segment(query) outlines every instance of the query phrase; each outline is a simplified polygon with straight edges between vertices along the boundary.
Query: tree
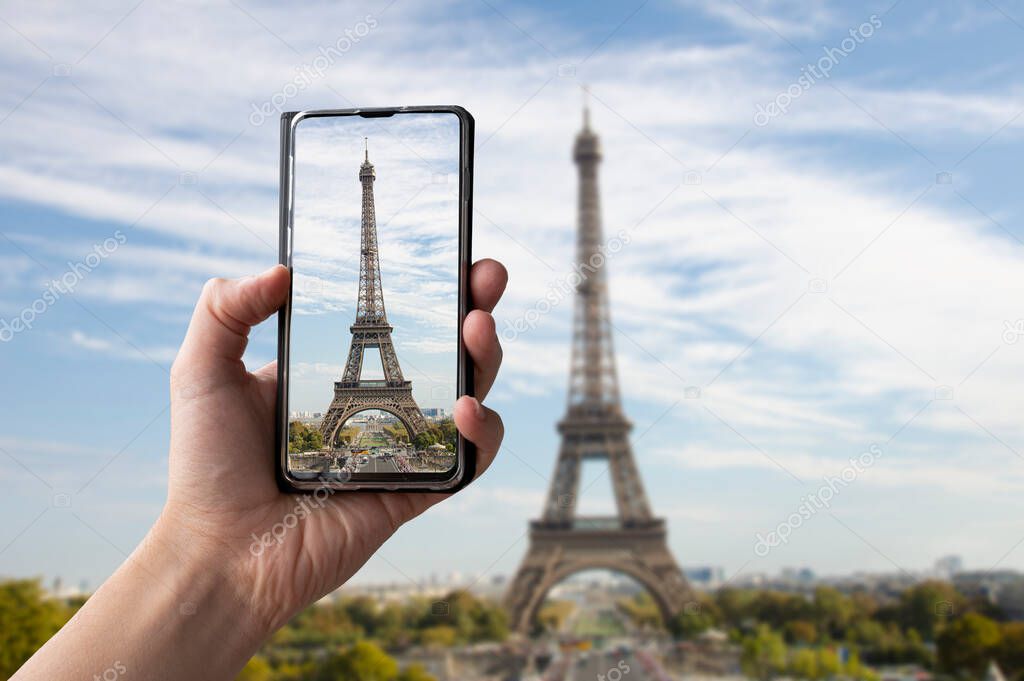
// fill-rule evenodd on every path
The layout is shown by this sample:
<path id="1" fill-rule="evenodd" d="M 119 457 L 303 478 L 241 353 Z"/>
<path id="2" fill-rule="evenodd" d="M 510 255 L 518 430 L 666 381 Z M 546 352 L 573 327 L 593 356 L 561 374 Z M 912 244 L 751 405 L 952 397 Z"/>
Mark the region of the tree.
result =
<path id="1" fill-rule="evenodd" d="M 741 662 L 743 671 L 749 676 L 759 679 L 766 680 L 782 671 L 786 664 L 786 647 L 782 637 L 766 625 L 760 625 L 755 634 L 744 638 L 742 645 Z"/>
<path id="2" fill-rule="evenodd" d="M 358 642 L 342 653 L 330 657 L 322 664 L 313 677 L 317 681 L 351 681 L 355 679 L 362 681 L 396 681 L 398 674 L 397 662 L 376 645 L 369 642 Z"/>
<path id="3" fill-rule="evenodd" d="M 878 677 L 874 672 L 862 664 L 858 653 L 852 652 L 849 656 L 843 670 L 845 676 L 858 681 L 877 681 Z"/>
<path id="4" fill-rule="evenodd" d="M 722 616 L 722 620 L 730 626 L 735 627 L 743 626 L 746 620 L 751 617 L 751 605 L 757 592 L 751 590 L 732 588 L 724 588 L 719 590 L 715 596 L 715 601 Z"/>
<path id="5" fill-rule="evenodd" d="M 474 617 L 475 626 L 472 638 L 473 642 L 488 641 L 501 641 L 507 638 L 509 632 L 508 627 L 507 615 L 504 609 L 492 606 L 485 605 L 476 612 Z"/>
<path id="6" fill-rule="evenodd" d="M 817 671 L 821 678 L 830 678 L 835 676 L 841 671 L 842 667 L 838 654 L 831 648 L 823 648 L 818 649 L 816 657 L 817 659 Z"/>
<path id="7" fill-rule="evenodd" d="M 290 453 L 317 451 L 323 448 L 323 439 L 319 430 L 310 427 L 298 421 L 294 421 L 290 423 L 289 432 L 289 442 L 288 449 Z"/>
<path id="8" fill-rule="evenodd" d="M 817 628 L 814 623 L 803 620 L 794 620 L 786 624 L 785 631 L 787 640 L 792 643 L 805 644 L 812 644 L 816 642 L 818 638 L 818 633 Z"/>
<path id="9" fill-rule="evenodd" d="M 247 663 L 240 673 L 235 677 L 235 681 L 270 681 L 272 677 L 272 671 L 270 666 L 264 658 L 257 656 L 253 656 Z"/>
<path id="10" fill-rule="evenodd" d="M 854 602 L 835 588 L 826 586 L 820 586 L 814 590 L 813 608 L 814 618 L 820 631 L 836 639 L 843 638 L 850 623 L 853 619 L 855 612 Z"/>
<path id="11" fill-rule="evenodd" d="M 927 641 L 934 641 L 940 629 L 952 618 L 966 613 L 966 601 L 949 582 L 930 580 L 911 587 L 902 593 L 896 615 L 898 623 L 905 629 L 915 629 Z"/>
<path id="12" fill-rule="evenodd" d="M 627 616 L 634 625 L 641 630 L 656 629 L 660 627 L 662 623 L 661 614 L 654 600 L 647 592 L 641 592 L 630 598 L 624 598 L 619 600 L 616 605 L 618 610 Z"/>
<path id="13" fill-rule="evenodd" d="M 397 681 L 437 681 L 436 677 L 429 674 L 423 666 L 419 664 L 412 664 L 405 668 L 397 677 Z"/>
<path id="14" fill-rule="evenodd" d="M 944 627 L 937 640 L 939 666 L 942 670 L 954 674 L 959 674 L 973 678 L 980 678 L 984 673 L 990 660 L 996 655 L 1002 642 L 1002 634 L 997 623 L 984 616 L 974 613 L 969 613 Z"/>
<path id="15" fill-rule="evenodd" d="M 818 657 L 813 648 L 800 648 L 791 655 L 787 668 L 789 673 L 797 678 L 808 679 L 819 679 Z"/>
<path id="16" fill-rule="evenodd" d="M 397 603 L 389 603 L 380 609 L 376 618 L 375 635 L 389 647 L 410 643 L 410 635 L 407 610 Z"/>
<path id="17" fill-rule="evenodd" d="M 568 617 L 572 614 L 576 607 L 571 601 L 548 601 L 542 605 L 537 614 L 537 620 L 542 627 L 550 632 L 555 632 L 559 631 L 563 628 Z"/>
<path id="18" fill-rule="evenodd" d="M 364 596 L 347 599 L 344 603 L 345 610 L 351 620 L 365 633 L 372 636 L 376 631 L 378 619 L 378 609 L 376 604 L 371 598 Z"/>
<path id="19" fill-rule="evenodd" d="M 1002 643 L 997 655 L 998 663 L 1008 678 L 1019 678 L 1024 669 L 1024 622 L 1008 622 L 1002 626 Z"/>
<path id="20" fill-rule="evenodd" d="M 675 639 L 687 640 L 695 638 L 705 631 L 717 625 L 721 617 L 715 602 L 701 595 L 697 602 L 687 604 L 680 613 L 670 620 L 668 627 Z"/>
<path id="21" fill-rule="evenodd" d="M 66 622 L 69 614 L 59 602 L 46 597 L 38 580 L 13 580 L 0 583 L 0 678 L 8 678 Z"/>
<path id="22" fill-rule="evenodd" d="M 504 610 L 495 604 L 478 598 L 463 590 L 448 593 L 442 601 L 446 607 L 443 614 L 432 613 L 429 626 L 444 625 L 454 628 L 456 635 L 456 642 L 500 641 L 507 637 L 508 631 L 507 620 Z"/>
<path id="23" fill-rule="evenodd" d="M 428 428 L 412 438 L 412 443 L 416 449 L 425 449 L 431 445 L 440 443 L 445 445 L 449 451 L 453 451 L 457 441 L 457 431 L 453 419 L 447 418 L 435 423 L 429 424 Z"/>
<path id="24" fill-rule="evenodd" d="M 420 641 L 422 645 L 432 648 L 441 648 L 454 646 L 458 640 L 458 632 L 454 627 L 442 625 L 431 627 L 424 629 L 420 632 Z"/>
<path id="25" fill-rule="evenodd" d="M 400 443 L 409 443 L 409 435 L 405 426 L 399 423 L 395 425 L 385 425 L 384 430 L 396 441 Z"/>
<path id="26" fill-rule="evenodd" d="M 781 629 L 788 622 L 795 619 L 807 619 L 811 617 L 810 604 L 802 596 L 774 591 L 764 591 L 758 593 L 752 604 L 752 614 L 758 622 L 767 624 L 773 628 Z"/>
<path id="27" fill-rule="evenodd" d="M 351 444 L 361 431 L 358 427 L 344 427 L 338 431 L 336 439 L 344 444 Z"/>

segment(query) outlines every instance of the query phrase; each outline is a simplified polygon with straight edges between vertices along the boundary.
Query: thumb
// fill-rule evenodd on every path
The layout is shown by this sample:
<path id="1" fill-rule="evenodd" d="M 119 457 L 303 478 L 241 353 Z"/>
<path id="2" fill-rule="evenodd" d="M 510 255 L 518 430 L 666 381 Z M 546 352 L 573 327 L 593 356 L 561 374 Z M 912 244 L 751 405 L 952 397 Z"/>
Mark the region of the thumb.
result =
<path id="1" fill-rule="evenodd" d="M 290 284 L 290 271 L 282 265 L 277 265 L 259 275 L 232 280 L 218 278 L 207 281 L 194 311 L 186 336 L 175 362 L 174 371 L 190 374 L 195 371 L 212 378 L 224 371 L 237 371 L 247 343 L 247 337 L 251 327 L 263 321 L 285 304 Z"/>

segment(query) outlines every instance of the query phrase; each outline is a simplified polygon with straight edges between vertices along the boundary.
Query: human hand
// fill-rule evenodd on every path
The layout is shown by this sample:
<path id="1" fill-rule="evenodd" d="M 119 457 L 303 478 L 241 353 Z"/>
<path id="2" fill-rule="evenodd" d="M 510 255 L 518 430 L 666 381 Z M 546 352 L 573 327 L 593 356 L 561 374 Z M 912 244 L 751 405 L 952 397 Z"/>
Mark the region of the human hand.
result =
<path id="1" fill-rule="evenodd" d="M 268 635 L 297 611 L 345 582 L 397 528 L 449 494 L 344 492 L 310 502 L 310 497 L 280 493 L 274 478 L 275 443 L 276 361 L 250 374 L 241 360 L 250 328 L 278 310 L 287 299 L 290 276 L 286 267 L 278 266 L 258 276 L 237 280 L 212 280 L 205 287 L 172 370 L 170 470 L 168 500 L 154 531 L 155 540 L 222 574 L 225 583 L 235 586 L 236 597 L 250 610 L 257 635 Z M 464 396 L 455 404 L 454 421 L 462 435 L 477 446 L 478 475 L 490 465 L 500 445 L 504 429 L 498 414 L 480 404 L 494 381 L 502 355 L 491 312 L 508 282 L 505 268 L 494 260 L 481 260 L 470 269 L 470 292 L 476 308 L 466 316 L 462 334 L 475 367 L 476 398 Z M 253 550 L 254 541 L 279 524 L 289 525 L 295 524 L 260 551 Z M 297 510 L 304 498 L 306 511 Z"/>

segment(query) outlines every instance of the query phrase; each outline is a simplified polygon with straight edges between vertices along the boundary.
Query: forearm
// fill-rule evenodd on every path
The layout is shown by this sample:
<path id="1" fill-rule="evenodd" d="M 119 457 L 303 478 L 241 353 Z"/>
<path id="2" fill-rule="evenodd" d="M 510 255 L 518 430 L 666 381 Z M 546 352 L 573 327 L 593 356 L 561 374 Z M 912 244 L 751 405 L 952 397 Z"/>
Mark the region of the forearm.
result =
<path id="1" fill-rule="evenodd" d="M 253 618 L 228 565 L 213 551 L 204 553 L 186 537 L 175 537 L 158 523 L 134 553 L 88 601 L 72 620 L 32 657 L 12 679 L 18 681 L 58 681 L 97 678 L 107 681 L 126 675 L 131 679 L 232 679 L 258 647 L 267 633 Z"/>

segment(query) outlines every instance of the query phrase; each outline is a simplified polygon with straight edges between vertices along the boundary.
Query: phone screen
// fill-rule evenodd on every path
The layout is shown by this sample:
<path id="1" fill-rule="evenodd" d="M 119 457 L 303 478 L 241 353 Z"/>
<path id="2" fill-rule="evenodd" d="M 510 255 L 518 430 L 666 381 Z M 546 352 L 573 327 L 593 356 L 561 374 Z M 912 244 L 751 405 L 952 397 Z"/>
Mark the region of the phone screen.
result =
<path id="1" fill-rule="evenodd" d="M 463 122 L 455 112 L 397 114 L 367 119 L 358 115 L 299 115 L 292 132 L 291 255 L 293 278 L 289 336 L 287 406 L 287 473 L 295 480 L 337 480 L 345 482 L 425 482 L 451 479 L 459 467 L 461 450 L 452 411 L 459 393 L 460 249 L 460 158 Z"/>

